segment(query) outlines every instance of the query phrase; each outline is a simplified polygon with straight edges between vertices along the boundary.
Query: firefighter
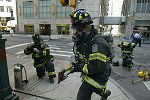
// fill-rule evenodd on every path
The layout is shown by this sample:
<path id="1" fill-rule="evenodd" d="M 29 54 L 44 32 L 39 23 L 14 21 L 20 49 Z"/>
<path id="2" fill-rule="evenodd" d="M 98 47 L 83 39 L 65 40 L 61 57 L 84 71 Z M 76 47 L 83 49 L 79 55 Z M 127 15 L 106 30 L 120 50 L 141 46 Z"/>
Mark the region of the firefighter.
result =
<path id="1" fill-rule="evenodd" d="M 50 56 L 50 51 L 48 45 L 44 43 L 44 42 L 39 34 L 34 34 L 32 37 L 34 43 L 29 44 L 27 47 L 27 48 L 24 49 L 24 53 L 27 55 L 32 54 L 32 57 L 34 61 L 34 66 L 36 69 L 37 74 L 38 78 L 41 78 L 45 76 L 45 69 L 48 73 L 50 83 L 54 83 L 54 79 L 56 76 L 56 75 L 53 62 L 54 60 L 54 58 L 51 54 Z"/>
<path id="2" fill-rule="evenodd" d="M 137 46 L 138 43 L 140 48 L 141 46 L 141 41 L 142 39 L 140 34 L 138 33 L 137 32 L 134 36 L 135 40 L 134 41 Z"/>
<path id="3" fill-rule="evenodd" d="M 82 85 L 81 85 L 77 95 L 77 100 L 91 100 L 91 96 L 93 93 L 93 92 L 101 96 L 101 100 L 107 100 L 108 96 L 110 96 L 111 92 L 110 90 L 106 90 L 106 84 L 108 80 L 111 73 L 111 69 L 109 60 L 110 54 L 111 56 L 110 50 L 110 46 L 106 40 L 100 36 L 98 35 L 98 31 L 95 29 L 93 25 L 91 25 L 93 22 L 89 13 L 84 9 L 80 9 L 75 11 L 70 14 L 72 24 L 72 28 L 76 30 L 76 32 L 74 36 L 73 37 L 74 43 L 75 41 L 74 50 L 76 60 L 75 64 L 74 62 L 72 63 L 73 67 L 74 67 L 73 72 L 82 72 L 81 76 L 82 76 L 83 81 Z"/>
<path id="4" fill-rule="evenodd" d="M 134 58 L 133 53 L 133 49 L 135 48 L 136 44 L 131 42 L 132 43 L 124 42 L 126 41 L 119 43 L 118 46 L 119 47 L 121 48 L 122 55 L 121 56 L 123 60 L 122 65 L 123 67 L 127 67 L 131 68 L 133 66 L 133 62 L 132 59 Z"/>

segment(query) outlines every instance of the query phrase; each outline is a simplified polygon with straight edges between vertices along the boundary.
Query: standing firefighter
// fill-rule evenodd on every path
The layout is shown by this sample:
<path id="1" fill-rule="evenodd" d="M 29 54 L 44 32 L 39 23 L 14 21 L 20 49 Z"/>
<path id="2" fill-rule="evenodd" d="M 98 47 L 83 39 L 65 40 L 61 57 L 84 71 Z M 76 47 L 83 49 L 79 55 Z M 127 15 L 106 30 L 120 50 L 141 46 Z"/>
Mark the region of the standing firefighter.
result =
<path id="1" fill-rule="evenodd" d="M 118 48 L 119 46 L 121 49 L 122 55 L 121 55 L 123 62 L 122 60 L 122 65 L 123 67 L 127 67 L 131 68 L 133 66 L 133 62 L 132 59 L 134 58 L 133 53 L 133 49 L 135 48 L 136 44 L 134 43 L 122 42 L 118 44 Z"/>
<path id="2" fill-rule="evenodd" d="M 73 72 L 82 72 L 82 79 L 84 80 L 78 92 L 77 96 L 77 100 L 91 100 L 91 96 L 93 92 L 101 96 L 102 97 L 101 100 L 107 100 L 107 97 L 110 96 L 111 92 L 112 91 L 106 90 L 106 84 L 109 78 L 111 71 L 109 59 L 110 55 L 110 47 L 108 43 L 102 37 L 98 36 L 98 32 L 97 31 L 92 24 L 93 22 L 91 19 L 90 15 L 87 11 L 83 9 L 79 9 L 72 13 L 70 15 L 72 23 L 72 27 L 76 30 L 75 37 L 74 35 L 73 39 L 75 43 L 74 48 L 74 52 L 76 56 L 76 63 L 72 63 L 73 67 L 74 67 Z"/>
<path id="3" fill-rule="evenodd" d="M 49 77 L 50 83 L 54 83 L 54 79 L 52 79 L 56 77 L 56 75 L 53 62 L 54 60 L 54 58 L 51 54 L 50 56 L 50 51 L 48 46 L 46 43 L 45 45 L 42 39 L 39 34 L 34 34 L 32 37 L 34 43 L 28 45 L 26 49 L 24 49 L 24 53 L 27 55 L 32 54 L 32 58 L 34 59 L 34 66 L 36 69 L 37 74 L 38 78 L 40 78 L 44 77 L 45 73 L 45 70 L 48 71 L 48 75 Z"/>

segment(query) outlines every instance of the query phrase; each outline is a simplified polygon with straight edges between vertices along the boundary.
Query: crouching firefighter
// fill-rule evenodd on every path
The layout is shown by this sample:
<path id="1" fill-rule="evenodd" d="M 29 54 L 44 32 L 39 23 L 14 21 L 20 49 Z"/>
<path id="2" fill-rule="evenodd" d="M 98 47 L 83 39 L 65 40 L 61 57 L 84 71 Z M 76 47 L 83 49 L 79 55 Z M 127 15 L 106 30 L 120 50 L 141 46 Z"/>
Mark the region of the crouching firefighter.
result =
<path id="1" fill-rule="evenodd" d="M 24 48 L 24 53 L 27 55 L 32 54 L 32 57 L 34 61 L 34 66 L 36 69 L 37 74 L 38 78 L 41 78 L 45 76 L 45 69 L 48 73 L 48 77 L 49 76 L 50 83 L 54 83 L 54 79 L 52 79 L 56 77 L 56 75 L 53 62 L 54 60 L 54 58 L 51 54 L 50 56 L 50 51 L 48 45 L 44 43 L 44 42 L 39 34 L 34 34 L 32 37 L 34 43 L 29 44 L 25 50 Z"/>
<path id="2" fill-rule="evenodd" d="M 111 92 L 110 90 L 106 90 L 106 84 L 109 78 L 111 71 L 111 69 L 109 60 L 110 54 L 111 56 L 110 50 L 110 46 L 106 40 L 100 36 L 99 36 L 97 31 L 92 24 L 93 22 L 90 15 L 87 11 L 83 9 L 79 9 L 74 12 L 73 11 L 70 15 L 72 23 L 72 27 L 76 30 L 75 36 L 73 36 L 73 39 L 75 43 L 74 47 L 73 51 L 74 50 L 76 62 L 74 63 L 75 62 L 72 63 L 74 70 L 73 68 L 73 72 L 82 72 L 81 78 L 82 76 L 83 81 L 82 85 L 81 85 L 77 95 L 77 100 L 91 100 L 91 96 L 93 93 L 93 92 L 101 96 L 102 97 L 101 100 L 107 100 L 108 96 L 110 96 Z"/>
<path id="3" fill-rule="evenodd" d="M 122 56 L 121 54 L 122 60 L 122 66 L 125 67 L 131 68 L 133 65 L 133 61 L 132 60 L 134 59 L 133 52 L 134 47 L 135 49 L 136 44 L 134 43 L 122 42 L 118 44 L 118 48 L 119 46 L 121 48 Z"/>

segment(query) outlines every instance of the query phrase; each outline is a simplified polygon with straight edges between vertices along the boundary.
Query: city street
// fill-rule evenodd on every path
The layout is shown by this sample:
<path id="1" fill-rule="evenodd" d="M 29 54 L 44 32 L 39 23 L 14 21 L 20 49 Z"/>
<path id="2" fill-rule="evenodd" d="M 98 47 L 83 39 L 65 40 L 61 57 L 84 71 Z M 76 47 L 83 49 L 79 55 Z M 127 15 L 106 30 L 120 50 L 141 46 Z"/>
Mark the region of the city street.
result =
<path id="1" fill-rule="evenodd" d="M 150 48 L 150 45 L 148 44 L 142 44 L 142 48 L 137 46 L 134 51 L 134 55 L 135 57 L 134 62 L 135 66 L 129 71 L 128 69 L 121 66 L 121 57 L 120 59 L 121 54 L 120 50 L 117 46 L 117 44 L 121 41 L 125 41 L 125 40 L 119 37 L 114 37 L 114 45 L 115 55 L 114 61 L 115 61 L 119 60 L 120 66 L 112 66 L 112 73 L 111 78 L 113 79 L 119 84 L 134 97 L 138 100 L 149 100 L 150 90 L 150 80 L 145 82 L 140 82 L 134 85 L 132 84 L 132 80 L 136 80 L 140 78 L 137 77 L 137 72 L 134 77 L 131 77 L 136 69 L 138 65 L 142 64 L 142 67 L 138 70 L 146 69 L 150 71 L 150 62 L 149 60 L 150 56 L 149 52 Z M 33 62 L 31 56 L 25 55 L 23 52 L 24 48 L 30 43 L 32 42 L 30 34 L 29 36 L 19 35 L 18 37 L 17 35 L 12 37 L 8 35 L 2 37 L 7 38 L 6 44 L 7 60 L 9 75 L 10 82 L 12 87 L 14 88 L 14 84 L 13 79 L 14 78 L 13 73 L 14 64 L 19 63 L 23 64 L 26 68 L 28 75 L 29 82 L 32 80 L 38 81 L 37 84 L 46 85 L 48 85 L 48 83 L 44 83 L 36 77 L 36 73 L 31 72 L 31 68 L 33 70 L 34 68 L 32 64 Z M 59 72 L 61 68 L 67 67 L 70 63 L 71 55 L 73 55 L 73 49 L 72 51 L 73 43 L 71 36 L 66 35 L 62 36 L 54 36 L 56 35 L 52 36 L 52 41 L 51 39 L 50 41 L 48 36 L 42 36 L 45 42 L 49 45 L 51 52 L 51 54 L 55 56 L 55 66 L 56 72 Z M 46 90 L 46 89 L 35 91 L 32 89 L 31 88 L 30 92 L 38 94 L 43 93 L 42 91 Z M 21 96 L 22 100 L 26 100 L 27 96 Z M 57 86 L 55 83 L 53 86 L 52 84 L 53 89 L 57 88 Z M 28 86 L 29 88 L 32 84 L 33 89 L 34 88 L 32 83 L 29 83 Z M 73 75 L 73 79 L 75 83 L 76 82 L 75 80 L 76 76 Z M 75 93 L 73 91 L 74 95 L 78 91 L 75 91 Z M 56 95 L 50 95 L 53 97 Z M 61 63 L 58 63 L 58 61 L 60 62 L 61 60 Z M 94 99 L 92 100 L 96 100 L 98 99 Z M 123 100 L 125 99 L 121 99 L 119 100 Z M 73 97 L 75 98 L 76 95 Z M 43 77 L 46 78 L 48 77 Z M 55 91 L 56 92 L 59 90 Z M 64 93 L 67 94 L 69 93 Z"/>
<path id="2" fill-rule="evenodd" d="M 0 100 L 75 100 L 79 98 L 83 99 L 84 97 L 93 100 L 101 100 L 105 99 L 110 100 L 150 100 L 150 16 L 150 0 L 0 0 Z M 101 35 L 106 41 L 100 39 L 97 34 Z M 135 48 L 130 42 L 138 44 Z M 123 43 L 118 46 L 121 41 L 125 41 L 129 43 Z M 41 44 L 44 40 L 45 44 Z M 16 87 L 19 83 L 19 88 Z M 73 34 L 76 37 L 72 37 Z M 111 51 L 109 48 L 110 45 Z"/>
<path id="3" fill-rule="evenodd" d="M 149 94 L 150 96 L 150 78 L 149 81 L 142 83 L 144 82 L 140 82 L 134 85 L 132 84 L 132 80 L 139 80 L 138 76 L 137 78 L 137 74 L 136 72 L 133 78 L 132 76 L 133 74 L 138 67 L 138 65 L 142 65 L 142 66 L 139 70 L 139 71 L 142 70 L 147 69 L 149 72 L 150 74 L 150 62 L 149 60 L 150 56 L 149 52 L 150 48 L 150 44 L 142 44 L 142 47 L 138 47 L 138 44 L 135 48 L 133 54 L 134 52 L 134 58 L 136 58 L 132 61 L 134 61 L 134 65 L 131 70 L 130 72 L 128 69 L 121 66 L 121 51 L 119 47 L 118 48 L 118 43 L 122 41 L 127 41 L 129 40 L 125 40 L 121 38 L 116 38 L 115 36 L 114 41 L 114 46 L 116 58 L 115 56 L 114 60 L 119 60 L 120 66 L 112 66 L 113 71 L 116 73 L 117 73 L 118 77 L 116 78 L 115 76 L 114 78 L 118 83 L 128 91 L 138 100 L 148 100 L 150 99 Z"/>

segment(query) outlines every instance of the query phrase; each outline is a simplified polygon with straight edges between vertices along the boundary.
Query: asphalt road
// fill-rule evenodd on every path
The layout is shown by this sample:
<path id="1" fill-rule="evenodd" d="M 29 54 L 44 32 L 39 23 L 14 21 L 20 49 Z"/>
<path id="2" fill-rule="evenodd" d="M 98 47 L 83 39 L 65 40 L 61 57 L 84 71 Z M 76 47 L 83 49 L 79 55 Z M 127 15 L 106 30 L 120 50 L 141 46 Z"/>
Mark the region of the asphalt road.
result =
<path id="1" fill-rule="evenodd" d="M 132 84 L 132 80 L 136 80 L 139 79 L 136 75 L 136 73 L 134 77 L 131 77 L 134 72 L 137 68 L 137 64 L 138 65 L 142 64 L 143 66 L 139 69 L 148 69 L 150 73 L 150 62 L 149 60 L 150 56 L 149 52 L 150 48 L 150 44 L 142 44 L 142 47 L 136 47 L 134 51 L 135 58 L 134 61 L 135 65 L 130 71 L 125 68 L 124 68 L 121 66 L 112 66 L 113 73 L 112 73 L 111 77 L 116 80 L 119 84 L 132 94 L 137 100 L 150 100 L 150 96 L 149 98 L 150 93 L 150 89 L 148 89 L 150 86 L 150 81 L 146 82 L 140 82 L 134 85 Z M 26 55 L 23 53 L 24 47 L 25 49 L 27 45 L 32 42 L 32 40 L 30 36 L 29 37 L 23 36 L 12 36 L 14 37 L 6 36 L 3 37 L 7 38 L 6 45 L 7 61 L 9 72 L 10 79 L 13 75 L 12 73 L 13 69 L 13 65 L 16 63 L 26 64 L 32 61 L 31 56 Z M 68 37 L 64 36 L 65 37 L 57 37 L 51 40 L 49 40 L 49 37 L 43 37 L 45 42 L 49 45 L 51 52 L 52 55 L 54 55 L 55 59 L 66 60 L 66 61 L 70 60 L 71 56 L 73 53 L 72 46 L 73 48 L 73 42 L 71 38 L 72 37 Z M 121 41 L 123 41 L 123 39 L 118 38 L 114 38 L 114 46 L 115 54 L 116 56 L 114 60 L 119 60 L 120 64 L 121 63 L 121 59 L 120 57 L 121 53 L 119 47 L 118 49 L 117 44 Z"/>
<path id="2" fill-rule="evenodd" d="M 134 77 L 132 77 L 133 74 L 137 69 L 139 65 L 142 65 L 138 71 L 145 69 L 147 69 L 150 73 L 150 62 L 149 60 L 150 56 L 149 52 L 150 48 L 150 44 L 142 44 L 142 47 L 140 47 L 136 46 L 134 50 L 134 65 L 131 70 L 130 72 L 128 69 L 121 66 L 121 61 L 122 63 L 120 48 L 117 47 L 119 46 L 117 46 L 120 41 L 126 41 L 126 40 L 119 38 L 115 38 L 114 41 L 114 48 L 116 56 L 114 60 L 119 60 L 120 64 L 120 66 L 112 66 L 112 68 L 115 73 L 116 74 L 112 73 L 117 76 L 113 76 L 115 80 L 123 87 L 128 91 L 138 100 L 150 100 L 150 79 L 147 81 L 143 83 L 144 82 L 140 81 L 133 85 L 132 82 L 132 81 L 139 80 L 141 80 L 137 77 L 137 73 L 134 74 Z"/>

